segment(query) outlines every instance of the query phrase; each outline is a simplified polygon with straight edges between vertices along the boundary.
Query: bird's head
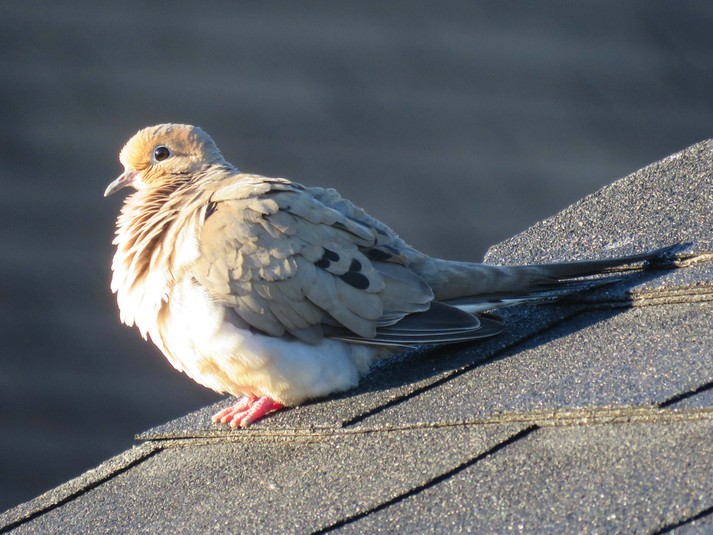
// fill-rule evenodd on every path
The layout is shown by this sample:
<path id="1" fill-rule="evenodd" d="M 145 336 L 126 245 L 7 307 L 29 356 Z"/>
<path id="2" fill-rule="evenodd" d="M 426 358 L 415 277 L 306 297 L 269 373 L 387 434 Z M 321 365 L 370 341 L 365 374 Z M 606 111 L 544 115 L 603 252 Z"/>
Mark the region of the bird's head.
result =
<path id="1" fill-rule="evenodd" d="M 227 164 L 214 142 L 202 129 L 191 125 L 171 124 L 163 124 L 145 128 L 136 133 L 126 144 L 121 151 L 119 159 L 126 170 L 108 186 L 104 194 L 108 196 L 127 186 L 131 186 L 138 190 L 164 186 L 183 177 L 189 176 L 208 165 L 216 165 Z"/>

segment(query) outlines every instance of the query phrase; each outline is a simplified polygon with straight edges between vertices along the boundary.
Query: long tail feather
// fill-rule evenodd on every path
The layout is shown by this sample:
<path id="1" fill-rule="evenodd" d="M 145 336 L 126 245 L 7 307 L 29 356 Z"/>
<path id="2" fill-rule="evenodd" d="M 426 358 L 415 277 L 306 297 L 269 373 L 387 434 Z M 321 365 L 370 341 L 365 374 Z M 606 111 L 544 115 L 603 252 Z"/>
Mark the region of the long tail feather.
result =
<path id="1" fill-rule="evenodd" d="M 571 285 L 573 279 L 617 272 L 625 266 L 632 266 L 632 269 L 641 269 L 642 265 L 662 263 L 671 259 L 672 253 L 679 245 L 658 249 L 647 253 L 608 259 L 577 261 L 547 264 L 515 266 L 503 266 L 449 261 L 427 258 L 413 267 L 433 288 L 436 299 L 446 302 L 466 298 L 480 298 L 488 300 L 495 300 L 529 296 L 535 292 L 562 289 L 569 284 L 572 291 L 577 291 L 576 285 Z"/>

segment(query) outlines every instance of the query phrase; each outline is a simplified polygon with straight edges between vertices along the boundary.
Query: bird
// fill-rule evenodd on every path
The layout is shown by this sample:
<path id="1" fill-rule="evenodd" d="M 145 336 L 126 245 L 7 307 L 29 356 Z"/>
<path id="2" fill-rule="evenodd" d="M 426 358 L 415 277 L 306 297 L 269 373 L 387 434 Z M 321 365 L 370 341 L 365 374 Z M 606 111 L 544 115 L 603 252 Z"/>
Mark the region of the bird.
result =
<path id="1" fill-rule="evenodd" d="M 160 124 L 139 130 L 122 148 L 119 159 L 125 171 L 105 189 L 105 198 L 128 186 L 136 190 L 127 197 L 117 219 L 111 285 L 124 324 L 137 327 L 144 339 L 150 338 L 175 368 L 207 388 L 237 397 L 236 403 L 212 416 L 213 423 L 245 428 L 274 411 L 351 389 L 367 374 L 372 364 L 411 346 L 468 342 L 501 334 L 506 325 L 492 310 L 523 303 L 541 304 L 603 283 L 593 276 L 608 273 L 623 265 L 650 262 L 662 256 L 662 250 L 615 258 L 517 266 L 504 266 L 433 258 L 410 246 L 386 225 L 330 188 L 308 187 L 286 179 L 243 173 L 226 161 L 214 141 L 200 127 L 180 124 Z"/>

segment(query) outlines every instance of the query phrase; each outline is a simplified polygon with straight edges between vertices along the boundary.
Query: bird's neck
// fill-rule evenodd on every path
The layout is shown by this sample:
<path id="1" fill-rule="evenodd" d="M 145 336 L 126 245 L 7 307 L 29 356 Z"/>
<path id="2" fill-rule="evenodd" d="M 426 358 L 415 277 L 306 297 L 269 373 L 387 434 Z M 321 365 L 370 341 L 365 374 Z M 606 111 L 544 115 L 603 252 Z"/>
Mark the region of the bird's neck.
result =
<path id="1" fill-rule="evenodd" d="M 183 249 L 186 235 L 194 236 L 193 232 L 198 232 L 197 225 L 191 227 L 190 222 L 199 220 L 199 194 L 192 184 L 185 182 L 168 187 L 140 190 L 127 198 L 118 219 L 115 243 L 117 247 L 112 266 L 113 273 L 112 290 L 116 293 L 123 322 L 131 325 L 136 322 L 145 337 L 147 328 L 158 314 L 168 291 L 180 273 L 175 261 L 177 253 Z M 196 239 L 189 244 L 195 246 Z"/>
<path id="2" fill-rule="evenodd" d="M 176 199 L 177 188 L 173 187 L 168 188 L 154 188 L 138 191 L 126 199 L 123 209 L 117 223 L 117 256 L 122 254 L 137 277 L 141 275 L 150 268 L 151 258 L 160 247 L 167 230 L 177 217 L 178 211 L 170 199 Z"/>

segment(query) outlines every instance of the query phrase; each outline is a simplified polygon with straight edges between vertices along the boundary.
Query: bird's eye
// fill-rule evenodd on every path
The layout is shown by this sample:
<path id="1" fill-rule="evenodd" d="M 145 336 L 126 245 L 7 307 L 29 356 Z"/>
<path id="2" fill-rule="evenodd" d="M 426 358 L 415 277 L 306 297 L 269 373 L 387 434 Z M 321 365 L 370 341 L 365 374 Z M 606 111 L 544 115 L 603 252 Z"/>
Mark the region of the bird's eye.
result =
<path id="1" fill-rule="evenodd" d="M 171 156 L 171 152 L 169 148 L 165 146 L 161 145 L 154 149 L 153 156 L 155 160 L 159 162 L 165 160 Z"/>

